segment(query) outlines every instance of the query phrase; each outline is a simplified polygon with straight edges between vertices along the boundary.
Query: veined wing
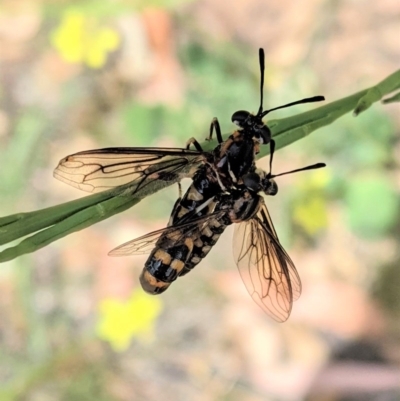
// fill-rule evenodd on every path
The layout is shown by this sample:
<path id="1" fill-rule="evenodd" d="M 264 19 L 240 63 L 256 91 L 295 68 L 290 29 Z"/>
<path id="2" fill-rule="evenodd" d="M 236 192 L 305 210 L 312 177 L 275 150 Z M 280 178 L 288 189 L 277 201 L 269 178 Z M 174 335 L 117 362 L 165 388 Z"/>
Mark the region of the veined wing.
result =
<path id="1" fill-rule="evenodd" d="M 135 185 L 142 186 L 156 179 L 167 181 L 190 176 L 190 168 L 205 159 L 202 152 L 177 148 L 134 148 L 122 147 L 120 148 L 107 148 L 85 151 L 73 154 L 62 159 L 54 171 L 54 177 L 74 187 L 87 192 L 99 192 L 135 181 Z"/>
<path id="2" fill-rule="evenodd" d="M 241 276 L 248 291 L 255 302 L 267 313 L 276 320 L 280 322 L 286 321 L 291 312 L 293 301 L 299 298 L 301 291 L 301 285 L 300 278 L 292 261 L 280 243 L 277 236 L 267 209 L 264 202 L 254 219 L 235 225 L 234 240 L 234 256 Z"/>
<path id="3" fill-rule="evenodd" d="M 208 215 L 193 219 L 185 223 L 166 227 L 152 232 L 125 243 L 115 248 L 109 252 L 109 256 L 123 256 L 145 254 L 150 253 L 158 241 L 162 236 L 174 246 L 183 243 L 188 236 L 193 236 L 195 239 L 200 234 L 202 229 L 206 227 L 213 217 L 217 217 L 226 212 L 219 211 Z"/>

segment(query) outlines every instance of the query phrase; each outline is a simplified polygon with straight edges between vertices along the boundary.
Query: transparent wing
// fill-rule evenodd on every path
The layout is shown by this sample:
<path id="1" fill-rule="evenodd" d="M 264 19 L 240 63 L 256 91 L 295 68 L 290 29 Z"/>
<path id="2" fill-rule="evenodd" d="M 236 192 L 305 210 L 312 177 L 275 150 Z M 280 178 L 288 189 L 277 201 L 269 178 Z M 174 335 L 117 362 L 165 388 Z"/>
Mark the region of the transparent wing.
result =
<path id="1" fill-rule="evenodd" d="M 167 227 L 154 231 L 118 246 L 112 250 L 107 254 L 110 256 L 124 256 L 133 255 L 146 254 L 150 253 L 161 236 L 171 234 L 177 231 L 177 228 L 173 226 Z"/>
<path id="2" fill-rule="evenodd" d="M 80 152 L 63 158 L 54 171 L 54 177 L 74 187 L 87 192 L 98 192 L 129 183 L 134 181 L 134 185 L 142 186 L 156 179 L 169 180 L 190 176 L 190 167 L 196 165 L 202 161 L 203 157 L 201 152 L 177 148 L 124 148 L 107 148 Z"/>
<path id="3" fill-rule="evenodd" d="M 301 285 L 300 278 L 292 261 L 280 243 L 270 217 L 270 216 L 261 196 L 259 201 L 263 203 L 257 215 L 251 220 L 235 225 L 234 240 L 234 256 L 241 276 L 248 291 L 255 302 L 267 313 L 277 321 L 284 322 L 290 315 L 293 301 L 301 295 Z"/>
<path id="4" fill-rule="evenodd" d="M 209 220 L 214 217 L 218 218 L 224 212 L 216 212 L 211 214 L 190 220 L 190 221 L 183 224 L 174 225 L 160 229 L 125 243 L 115 248 L 109 252 L 109 256 L 124 256 L 150 253 L 159 239 L 163 236 L 171 243 L 171 247 L 184 242 L 184 240 L 190 235 L 194 240 L 208 224 Z"/>

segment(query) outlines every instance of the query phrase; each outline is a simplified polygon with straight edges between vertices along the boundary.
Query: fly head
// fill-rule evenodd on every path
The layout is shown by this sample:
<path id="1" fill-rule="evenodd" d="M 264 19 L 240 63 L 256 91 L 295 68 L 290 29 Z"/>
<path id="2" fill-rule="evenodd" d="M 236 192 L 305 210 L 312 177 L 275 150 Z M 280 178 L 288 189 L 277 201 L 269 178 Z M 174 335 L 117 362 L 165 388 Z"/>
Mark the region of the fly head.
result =
<path id="1" fill-rule="evenodd" d="M 262 118 L 260 118 L 258 114 L 256 115 L 244 110 L 241 110 L 234 113 L 231 118 L 232 122 L 238 126 L 243 130 L 243 134 L 249 136 L 257 141 L 262 144 L 266 144 L 270 142 L 271 136 L 271 132 L 269 128 L 263 123 Z"/>
<path id="2" fill-rule="evenodd" d="M 278 186 L 275 180 L 268 175 L 261 181 L 261 186 L 264 193 L 267 195 L 271 196 L 275 196 L 278 192 Z"/>

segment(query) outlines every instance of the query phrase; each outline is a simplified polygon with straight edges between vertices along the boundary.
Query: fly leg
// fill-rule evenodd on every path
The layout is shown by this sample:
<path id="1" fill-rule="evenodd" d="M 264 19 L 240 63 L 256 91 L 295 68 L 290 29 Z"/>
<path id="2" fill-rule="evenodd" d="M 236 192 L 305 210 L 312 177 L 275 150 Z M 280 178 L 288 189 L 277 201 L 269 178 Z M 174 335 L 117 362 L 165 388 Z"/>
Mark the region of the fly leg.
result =
<path id="1" fill-rule="evenodd" d="M 182 189 L 181 184 L 182 183 L 178 182 L 178 198 L 175 203 L 172 210 L 168 224 L 168 226 L 172 226 L 174 223 L 176 219 L 176 216 L 180 209 L 180 203 L 182 199 Z"/>
<path id="2" fill-rule="evenodd" d="M 186 149 L 189 150 L 191 145 L 193 145 L 197 151 L 203 152 L 203 150 L 199 142 L 193 137 L 186 142 Z"/>
<path id="3" fill-rule="evenodd" d="M 206 139 L 207 141 L 211 141 L 212 139 L 213 134 L 214 130 L 215 130 L 218 143 L 221 144 L 223 141 L 220 125 L 218 119 L 214 117 L 211 122 L 210 126 L 209 135 Z M 187 141 L 186 145 L 186 149 L 189 149 L 192 144 L 194 146 L 196 150 L 203 152 L 203 150 L 201 146 L 197 140 L 193 137 Z"/>
<path id="4" fill-rule="evenodd" d="M 221 144 L 223 141 L 220 125 L 218 119 L 215 117 L 214 117 L 211 122 L 210 127 L 210 132 L 208 138 L 206 138 L 207 141 L 211 141 L 214 130 L 215 130 L 218 143 Z"/>

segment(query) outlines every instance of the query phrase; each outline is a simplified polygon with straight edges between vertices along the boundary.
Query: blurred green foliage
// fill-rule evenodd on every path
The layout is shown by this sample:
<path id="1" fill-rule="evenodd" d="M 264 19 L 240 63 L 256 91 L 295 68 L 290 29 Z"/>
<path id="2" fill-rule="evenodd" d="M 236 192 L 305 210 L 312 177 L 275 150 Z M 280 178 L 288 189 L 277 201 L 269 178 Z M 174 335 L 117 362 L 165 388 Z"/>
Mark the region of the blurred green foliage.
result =
<path id="1" fill-rule="evenodd" d="M 139 12 L 149 8 L 150 7 L 159 7 L 163 9 L 170 9 L 183 4 L 188 3 L 193 0 L 115 0 L 105 0 L 101 1 L 93 0 L 87 0 L 83 1 L 79 0 L 56 1 L 48 0 L 42 0 L 41 3 L 45 16 L 50 17 L 58 17 L 67 11 L 76 10 L 91 17 L 107 19 L 131 12 Z"/>
<path id="2" fill-rule="evenodd" d="M 320 152 L 332 159 L 328 166 L 331 177 L 324 190 L 326 203 L 332 198 L 341 201 L 350 229 L 357 235 L 370 240 L 381 238 L 389 234 L 392 228 L 398 224 L 399 195 L 391 179 L 385 172 L 391 169 L 394 163 L 393 146 L 397 140 L 395 127 L 393 123 L 384 113 L 382 109 L 373 108 L 355 118 L 350 115 L 345 116 L 329 127 L 321 129 L 318 133 L 311 138 L 307 138 L 302 144 L 294 144 L 293 148 L 300 152 L 304 151 L 300 147 L 313 154 Z M 305 215 L 301 217 L 304 221 L 303 227 L 307 232 Z M 306 196 L 308 188 L 301 192 Z M 299 217 L 295 217 L 295 221 L 299 224 Z"/>
<path id="3" fill-rule="evenodd" d="M 348 187 L 345 196 L 345 202 L 347 209 L 347 216 L 351 229 L 358 235 L 364 238 L 371 239 L 376 239 L 385 235 L 394 227 L 398 224 L 400 204 L 400 199 L 397 192 L 393 187 L 393 183 L 388 178 L 373 172 L 369 173 L 359 173 L 352 178 L 351 183 Z"/>
<path id="4" fill-rule="evenodd" d="M 4 168 L 0 170 L 0 186 L 3 190 L 2 192 L 8 199 L 11 203 L 23 190 L 24 185 L 31 172 L 31 165 L 35 163 L 35 152 L 38 147 L 43 145 L 44 140 L 43 133 L 48 127 L 48 123 L 40 111 L 33 108 L 27 108 L 18 117 L 15 122 L 13 133 L 7 146 L 7 151 L 2 156 L 2 162 L 4 166 L 12 166 L 12 173 L 9 168 Z"/>

